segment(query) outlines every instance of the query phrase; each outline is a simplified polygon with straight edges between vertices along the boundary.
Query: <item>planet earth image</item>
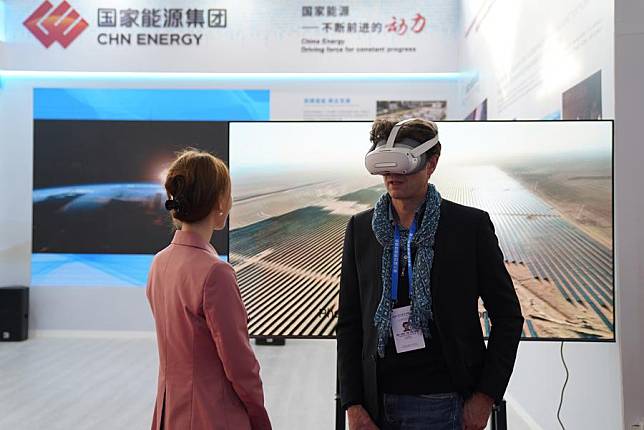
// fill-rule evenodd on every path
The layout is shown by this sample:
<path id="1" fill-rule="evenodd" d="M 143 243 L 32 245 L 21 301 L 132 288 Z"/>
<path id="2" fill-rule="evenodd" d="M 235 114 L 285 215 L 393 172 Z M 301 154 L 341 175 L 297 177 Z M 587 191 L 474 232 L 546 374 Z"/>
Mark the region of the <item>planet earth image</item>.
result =
<path id="1" fill-rule="evenodd" d="M 164 187 L 158 183 L 111 183 L 107 184 L 87 184 L 33 190 L 33 243 L 32 248 L 34 253 L 70 253 L 153 254 L 168 246 L 174 233 L 174 229 L 170 215 L 164 206 L 166 195 Z M 212 243 L 219 252 L 224 254 L 228 252 L 228 238 L 227 231 L 215 232 Z"/>

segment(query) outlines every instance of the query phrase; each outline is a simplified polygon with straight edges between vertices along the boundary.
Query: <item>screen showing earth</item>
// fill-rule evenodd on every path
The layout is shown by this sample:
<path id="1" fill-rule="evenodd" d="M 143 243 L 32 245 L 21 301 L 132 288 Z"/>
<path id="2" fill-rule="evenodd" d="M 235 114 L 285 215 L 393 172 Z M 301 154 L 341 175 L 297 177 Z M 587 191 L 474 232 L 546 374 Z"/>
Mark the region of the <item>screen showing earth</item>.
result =
<path id="1" fill-rule="evenodd" d="M 33 252 L 43 254 L 154 254 L 168 245 L 173 235 L 173 228 L 169 213 L 165 209 L 166 194 L 163 185 L 167 169 L 179 151 L 187 147 L 193 147 L 211 152 L 228 163 L 228 124 L 220 122 L 162 121 L 38 120 L 34 121 Z M 228 255 L 228 229 L 215 233 L 212 243 L 221 255 Z"/>

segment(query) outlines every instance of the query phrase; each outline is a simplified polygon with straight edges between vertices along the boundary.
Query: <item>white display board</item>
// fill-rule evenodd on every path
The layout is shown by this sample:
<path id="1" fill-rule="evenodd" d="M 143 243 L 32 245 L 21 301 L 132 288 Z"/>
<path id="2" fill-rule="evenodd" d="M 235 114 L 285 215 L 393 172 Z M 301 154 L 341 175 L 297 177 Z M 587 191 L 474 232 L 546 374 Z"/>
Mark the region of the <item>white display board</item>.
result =
<path id="1" fill-rule="evenodd" d="M 457 66 L 458 3 L 451 0 L 386 2 L 382 1 L 367 2 L 354 0 L 326 1 L 291 0 L 276 2 L 253 0 L 239 2 L 225 1 L 171 0 L 161 3 L 151 0 L 134 0 L 105 3 L 97 0 L 10 0 L 6 2 L 6 32 L 8 36 L 5 67 L 16 70 L 134 71 L 257 72 L 454 72 Z"/>
<path id="2" fill-rule="evenodd" d="M 466 0 L 462 2 L 460 26 L 460 68 L 465 74 L 462 87 L 463 97 L 463 118 L 471 114 L 481 120 L 480 112 L 485 108 L 487 119 L 593 119 L 614 117 L 614 46 L 614 2 L 595 0 L 520 2 L 509 0 Z"/>

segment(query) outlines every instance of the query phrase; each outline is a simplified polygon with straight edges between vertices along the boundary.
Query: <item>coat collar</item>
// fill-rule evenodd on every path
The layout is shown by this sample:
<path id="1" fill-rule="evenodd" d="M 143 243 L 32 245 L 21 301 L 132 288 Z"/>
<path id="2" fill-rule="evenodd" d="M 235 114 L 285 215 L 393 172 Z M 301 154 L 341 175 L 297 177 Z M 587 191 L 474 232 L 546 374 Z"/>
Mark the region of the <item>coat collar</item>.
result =
<path id="1" fill-rule="evenodd" d="M 217 254 L 216 250 L 210 243 L 206 241 L 202 238 L 196 233 L 177 230 L 174 235 L 173 239 L 171 243 L 175 245 L 188 246 L 203 249 L 212 253 Z"/>
<path id="2" fill-rule="evenodd" d="M 445 251 L 444 247 L 446 239 L 446 223 L 447 225 L 449 215 L 446 215 L 446 200 L 442 198 L 440 208 L 440 216 L 434 243 L 434 259 L 432 263 L 431 279 L 432 299 L 435 304 L 440 293 L 440 279 L 441 259 L 444 255 Z"/>

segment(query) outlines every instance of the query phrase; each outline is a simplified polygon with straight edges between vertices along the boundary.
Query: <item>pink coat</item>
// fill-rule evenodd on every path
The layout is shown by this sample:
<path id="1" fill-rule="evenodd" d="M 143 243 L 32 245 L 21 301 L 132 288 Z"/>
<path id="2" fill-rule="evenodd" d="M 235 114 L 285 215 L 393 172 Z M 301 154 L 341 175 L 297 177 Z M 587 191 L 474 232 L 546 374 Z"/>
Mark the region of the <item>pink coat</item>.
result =
<path id="1" fill-rule="evenodd" d="M 155 321 L 160 362 L 157 393 L 152 429 L 179 430 L 223 430 L 270 429 L 271 425 L 264 404 L 263 389 L 259 373 L 260 368 L 249 342 L 247 324 L 247 316 L 236 281 L 235 273 L 231 265 L 220 260 L 214 248 L 196 234 L 177 230 L 171 244 L 155 256 L 148 279 L 147 294 Z M 161 427 L 163 412 L 165 426 Z"/>

